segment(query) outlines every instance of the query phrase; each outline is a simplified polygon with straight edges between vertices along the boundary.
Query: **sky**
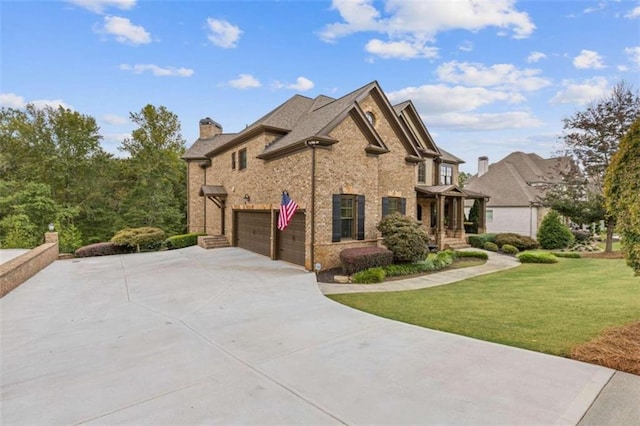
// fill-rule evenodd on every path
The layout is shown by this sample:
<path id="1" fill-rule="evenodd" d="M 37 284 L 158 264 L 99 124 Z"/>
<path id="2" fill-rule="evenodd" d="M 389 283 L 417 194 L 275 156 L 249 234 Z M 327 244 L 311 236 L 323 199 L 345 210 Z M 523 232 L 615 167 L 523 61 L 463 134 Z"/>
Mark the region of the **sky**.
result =
<path id="1" fill-rule="evenodd" d="M 294 95 L 340 97 L 376 79 L 393 104 L 411 99 L 438 146 L 465 160 L 460 170 L 476 174 L 478 157 L 487 155 L 492 164 L 514 151 L 534 152 L 546 158 L 557 154 L 561 146 L 564 119 L 585 108 L 588 103 L 608 95 L 615 84 L 624 81 L 635 89 L 640 88 L 640 1 L 470 0 L 386 0 L 174 1 L 102 0 L 0 1 L 0 106 L 22 109 L 26 104 L 62 106 L 97 119 L 104 150 L 122 156 L 118 148 L 135 127 L 128 117 L 146 105 L 163 106 L 178 116 L 187 148 L 198 138 L 198 120 L 208 116 L 223 126 L 224 132 L 238 132 Z"/>

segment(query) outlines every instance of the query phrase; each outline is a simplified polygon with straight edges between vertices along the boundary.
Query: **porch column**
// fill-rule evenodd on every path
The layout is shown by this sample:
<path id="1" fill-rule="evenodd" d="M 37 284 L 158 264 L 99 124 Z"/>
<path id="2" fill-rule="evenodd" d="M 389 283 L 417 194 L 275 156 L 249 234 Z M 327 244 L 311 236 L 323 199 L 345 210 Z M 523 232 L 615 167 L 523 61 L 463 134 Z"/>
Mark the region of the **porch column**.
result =
<path id="1" fill-rule="evenodd" d="M 486 199 L 482 198 L 480 198 L 479 200 L 478 198 L 479 204 L 478 230 L 477 233 L 482 234 L 486 233 Z"/>
<path id="2" fill-rule="evenodd" d="M 444 242 L 446 235 L 446 230 L 444 224 L 445 200 L 445 195 L 437 195 L 436 201 L 437 209 L 437 222 L 436 239 L 436 243 L 439 249 L 444 249 Z"/>
<path id="3" fill-rule="evenodd" d="M 456 200 L 457 204 L 456 213 L 457 218 L 456 237 L 460 238 L 464 236 L 464 198 L 457 198 Z"/>

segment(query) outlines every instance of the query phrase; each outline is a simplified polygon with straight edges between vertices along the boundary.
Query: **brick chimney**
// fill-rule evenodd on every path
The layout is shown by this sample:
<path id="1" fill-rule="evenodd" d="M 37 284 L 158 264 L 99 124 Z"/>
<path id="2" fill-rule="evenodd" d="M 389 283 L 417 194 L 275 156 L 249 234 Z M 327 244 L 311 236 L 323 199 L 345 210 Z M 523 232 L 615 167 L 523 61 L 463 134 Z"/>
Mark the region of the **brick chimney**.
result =
<path id="1" fill-rule="evenodd" d="M 489 168 L 488 161 L 488 157 L 486 156 L 482 156 L 478 158 L 478 171 L 477 176 L 479 177 L 487 173 Z"/>
<path id="2" fill-rule="evenodd" d="M 206 118 L 199 120 L 199 139 L 208 139 L 222 133 L 222 126 L 207 116 Z"/>

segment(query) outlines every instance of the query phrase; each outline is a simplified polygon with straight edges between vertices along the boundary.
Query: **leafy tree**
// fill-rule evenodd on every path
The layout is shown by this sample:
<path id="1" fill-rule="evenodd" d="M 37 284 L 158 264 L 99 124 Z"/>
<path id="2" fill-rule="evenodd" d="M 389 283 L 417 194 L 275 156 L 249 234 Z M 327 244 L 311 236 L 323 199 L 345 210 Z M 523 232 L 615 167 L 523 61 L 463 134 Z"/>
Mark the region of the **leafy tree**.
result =
<path id="1" fill-rule="evenodd" d="M 38 240 L 36 230 L 37 227 L 32 223 L 26 214 L 16 214 L 7 216 L 0 220 L 0 247 L 5 248 L 33 248 L 38 244 Z"/>
<path id="2" fill-rule="evenodd" d="M 561 249 L 569 246 L 574 242 L 574 237 L 570 229 L 564 224 L 562 222 L 559 214 L 553 210 L 544 217 L 537 234 L 537 238 L 540 245 L 543 249 Z"/>
<path id="3" fill-rule="evenodd" d="M 429 238 L 424 228 L 416 221 L 409 217 L 394 213 L 383 218 L 378 225 L 377 228 L 382 234 L 384 245 L 394 253 L 394 260 L 401 263 L 406 262 L 415 262 L 424 260 L 427 255 Z"/>
<path id="4" fill-rule="evenodd" d="M 605 187 L 606 205 L 608 213 L 616 219 L 618 232 L 622 235 L 622 244 L 627 263 L 634 271 L 636 275 L 640 275 L 640 117 L 633 124 L 621 142 L 618 151 L 613 158 L 606 172 Z"/>
<path id="5" fill-rule="evenodd" d="M 161 228 L 170 234 L 184 233 L 186 218 L 186 167 L 181 157 L 185 149 L 185 142 L 181 135 L 181 127 L 177 117 L 163 106 L 157 107 L 147 104 L 139 113 L 130 113 L 130 118 L 138 127 L 132 134 L 131 138 L 124 141 L 119 149 L 130 154 L 124 169 L 125 180 L 130 183 L 130 189 L 124 198 L 121 208 L 125 226 L 132 227 L 152 226 Z"/>
<path id="6" fill-rule="evenodd" d="M 544 201 L 555 210 L 579 223 L 588 223 L 604 219 L 607 224 L 607 239 L 605 251 L 612 251 L 612 238 L 616 219 L 605 211 L 603 191 L 605 172 L 618 148 L 620 141 L 636 118 L 640 115 L 640 96 L 624 82 L 620 82 L 614 87 L 609 95 L 590 104 L 586 108 L 563 120 L 565 133 L 563 137 L 565 148 L 565 154 L 571 157 L 577 166 L 566 172 L 562 172 L 566 183 L 563 187 L 550 190 Z"/>
<path id="7" fill-rule="evenodd" d="M 461 170 L 458 175 L 458 186 L 463 187 L 468 179 L 472 176 L 470 173 L 462 172 Z"/>
<path id="8" fill-rule="evenodd" d="M 50 223 L 54 221 L 60 208 L 58 204 L 51 198 L 51 190 L 48 185 L 40 183 L 29 182 L 24 185 L 18 182 L 0 181 L 0 217 L 6 217 L 16 215 L 23 215 L 27 217 L 29 222 L 34 227 L 27 227 L 34 232 L 33 239 L 39 241 Z"/>

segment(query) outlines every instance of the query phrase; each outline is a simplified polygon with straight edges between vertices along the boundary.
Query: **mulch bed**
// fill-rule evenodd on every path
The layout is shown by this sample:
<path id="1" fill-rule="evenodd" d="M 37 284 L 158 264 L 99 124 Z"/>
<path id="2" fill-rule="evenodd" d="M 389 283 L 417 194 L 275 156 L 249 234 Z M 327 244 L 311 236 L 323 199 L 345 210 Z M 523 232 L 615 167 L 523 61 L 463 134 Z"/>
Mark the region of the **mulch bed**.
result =
<path id="1" fill-rule="evenodd" d="M 611 252 L 580 252 L 580 255 L 585 258 L 589 258 L 610 259 L 623 259 L 625 254 L 621 251 L 613 251 Z"/>
<path id="2" fill-rule="evenodd" d="M 570 355 L 571 358 L 582 361 L 638 375 L 640 375 L 640 321 L 625 326 L 606 329 L 602 334 L 591 341 L 574 347 Z"/>

